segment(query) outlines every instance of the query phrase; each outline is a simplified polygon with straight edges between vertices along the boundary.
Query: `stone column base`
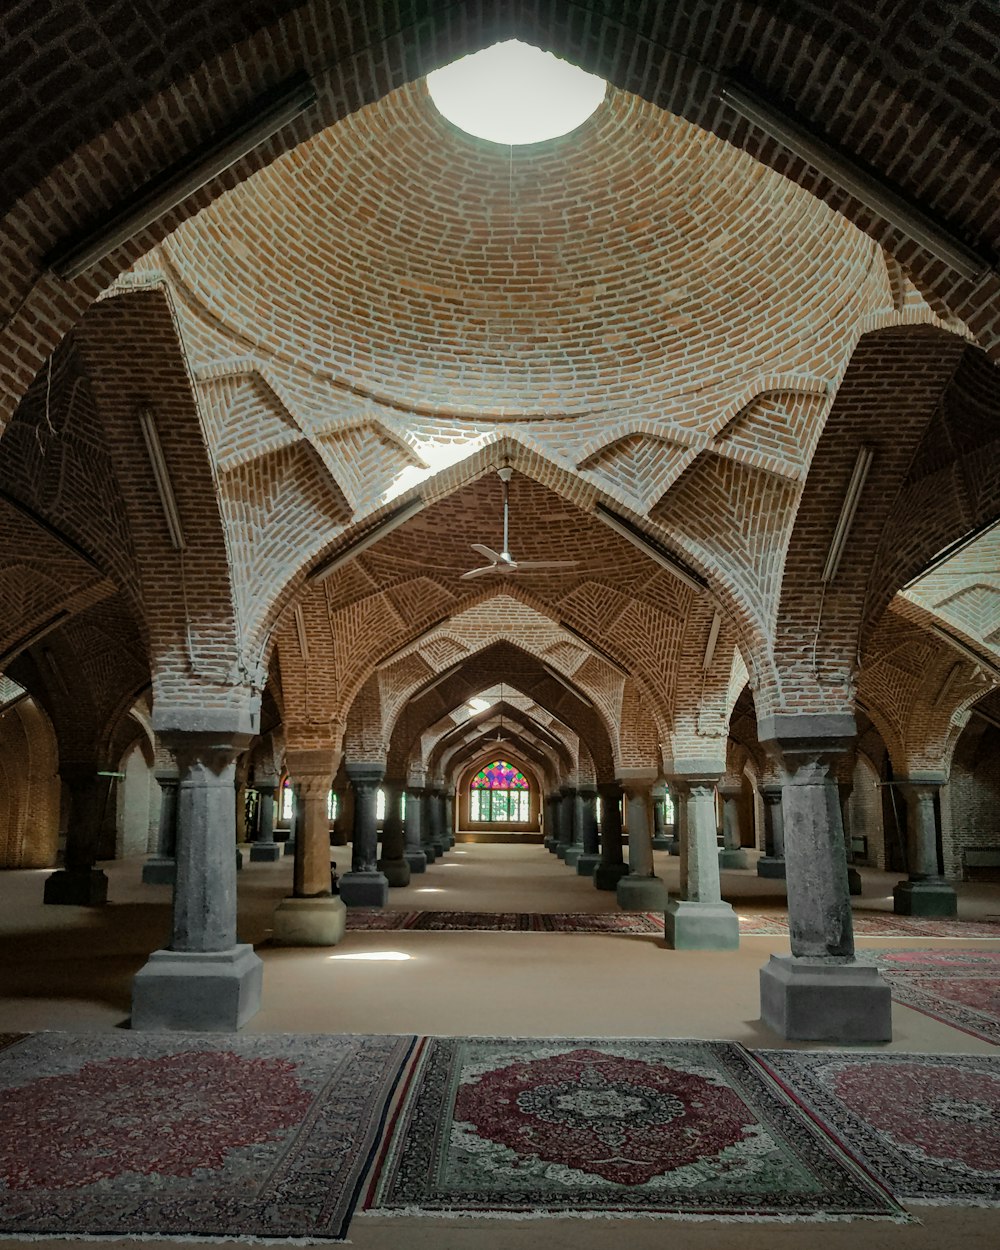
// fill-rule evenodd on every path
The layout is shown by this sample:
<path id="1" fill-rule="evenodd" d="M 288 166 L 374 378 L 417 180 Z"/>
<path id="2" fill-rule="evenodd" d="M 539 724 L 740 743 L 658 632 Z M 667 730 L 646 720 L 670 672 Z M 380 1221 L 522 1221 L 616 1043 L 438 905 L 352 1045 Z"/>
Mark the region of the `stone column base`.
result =
<path id="1" fill-rule="evenodd" d="M 720 869 L 745 869 L 750 866 L 745 849 L 739 848 L 723 848 L 718 851 L 719 865 Z"/>
<path id="2" fill-rule="evenodd" d="M 547 835 L 543 840 L 543 845 L 549 853 L 555 853 L 558 843 L 558 839 L 552 835 Z"/>
<path id="3" fill-rule="evenodd" d="M 135 1030 L 181 1030 L 227 1032 L 238 1030 L 260 1009 L 263 965 L 249 944 L 238 944 L 225 952 L 175 952 L 171 950 L 155 950 L 133 980 L 131 1028 Z"/>
<path id="4" fill-rule="evenodd" d="M 669 839 L 666 849 L 670 855 L 679 856 L 680 852 L 680 842 L 678 838 L 674 837 Z"/>
<path id="5" fill-rule="evenodd" d="M 250 849 L 250 862 L 276 862 L 282 859 L 283 853 L 281 844 L 275 843 L 252 843 Z"/>
<path id="6" fill-rule="evenodd" d="M 945 881 L 921 881 L 905 880 L 898 883 L 893 891 L 894 905 L 893 909 L 896 914 L 905 915 L 947 917 L 957 917 L 957 898 L 954 888 Z"/>
<path id="7" fill-rule="evenodd" d="M 652 846 L 654 850 L 669 851 L 671 844 L 671 839 L 665 835 L 661 835 L 652 837 Z"/>
<path id="8" fill-rule="evenodd" d="M 572 845 L 566 849 L 563 859 L 564 863 L 569 867 L 575 869 L 580 858 L 583 854 L 583 850 L 582 846 Z"/>
<path id="9" fill-rule="evenodd" d="M 634 876 L 630 874 L 619 881 L 616 888 L 618 906 L 624 910 L 647 911 L 665 911 L 669 896 L 666 887 L 662 880 L 655 876 L 647 877 Z"/>
<path id="10" fill-rule="evenodd" d="M 786 878 L 786 867 L 784 858 L 779 858 L 768 856 L 762 856 L 758 859 L 756 868 L 758 876 L 766 878 L 782 879 Z"/>
<path id="11" fill-rule="evenodd" d="M 442 858 L 450 847 L 450 844 L 444 840 L 437 840 L 432 843 L 437 858 Z"/>
<path id="12" fill-rule="evenodd" d="M 890 989 L 873 966 L 815 958 L 771 955 L 769 963 L 760 970 L 761 1018 L 766 1025 L 785 1039 L 855 1044 L 891 1041 L 892 1036 Z"/>
<path id="13" fill-rule="evenodd" d="M 237 848 L 235 853 L 236 867 L 237 871 L 241 871 L 244 866 L 244 858 L 241 850 Z"/>
<path id="14" fill-rule="evenodd" d="M 290 857 L 294 857 L 296 841 L 295 838 L 290 837 L 282 844 L 283 846 L 285 856 Z"/>
<path id="15" fill-rule="evenodd" d="M 389 885 L 385 876 L 380 872 L 352 872 L 345 874 L 340 880 L 339 887 L 340 897 L 347 907 L 368 907 L 381 908 L 387 906 Z"/>
<path id="16" fill-rule="evenodd" d="M 731 905 L 725 902 L 707 903 L 670 898 L 665 911 L 665 936 L 668 947 L 680 950 L 730 950 L 739 948 L 739 925 L 738 918 Z"/>
<path id="17" fill-rule="evenodd" d="M 318 896 L 313 898 L 297 897 L 286 897 L 278 906 L 274 915 L 272 939 L 277 944 L 289 946 L 335 946 L 345 935 L 347 909 L 341 899 L 334 896 Z"/>
<path id="18" fill-rule="evenodd" d="M 863 892 L 862 880 L 860 874 L 856 868 L 849 866 L 847 871 L 848 875 L 849 894 L 852 896 L 861 896 Z"/>
<path id="19" fill-rule="evenodd" d="M 570 844 L 559 842 L 555 849 L 555 853 L 560 860 L 564 859 Z"/>
<path id="20" fill-rule="evenodd" d="M 601 862 L 601 857 L 599 853 L 582 853 L 577 860 L 576 867 L 577 874 L 583 876 L 593 876 L 597 868 Z"/>
<path id="21" fill-rule="evenodd" d="M 100 906 L 107 903 L 108 879 L 102 869 L 66 869 L 54 872 L 45 879 L 42 901 L 46 904 L 88 906 Z"/>
<path id="22" fill-rule="evenodd" d="M 597 889 L 609 891 L 616 890 L 619 882 L 625 877 L 629 875 L 629 868 L 627 864 L 611 864 L 599 863 L 594 873 L 594 884 Z"/>
<path id="23" fill-rule="evenodd" d="M 405 857 L 397 859 L 378 859 L 377 868 L 385 877 L 389 886 L 394 888 L 410 885 L 410 867 Z"/>
<path id="24" fill-rule="evenodd" d="M 435 862 L 439 855 L 434 845 L 429 843 L 423 845 L 423 850 L 427 864 L 429 865 Z"/>
<path id="25" fill-rule="evenodd" d="M 421 850 L 407 850 L 405 853 L 405 859 L 409 867 L 411 875 L 425 872 L 427 867 L 428 861 L 425 851 Z"/>
<path id="26" fill-rule="evenodd" d="M 173 885 L 176 875 L 176 861 L 172 858 L 161 856 L 153 856 L 144 863 L 142 870 L 142 880 L 143 884 L 160 885 Z"/>

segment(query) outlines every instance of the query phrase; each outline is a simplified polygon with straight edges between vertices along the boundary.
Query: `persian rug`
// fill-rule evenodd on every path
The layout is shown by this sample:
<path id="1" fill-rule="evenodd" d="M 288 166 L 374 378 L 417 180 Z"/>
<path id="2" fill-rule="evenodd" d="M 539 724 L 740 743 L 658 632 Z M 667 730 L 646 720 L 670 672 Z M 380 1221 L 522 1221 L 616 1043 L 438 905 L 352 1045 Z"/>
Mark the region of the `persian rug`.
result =
<path id="1" fill-rule="evenodd" d="M 853 910 L 853 926 L 856 937 L 920 937 L 1000 940 L 1000 922 L 900 916 L 890 913 Z M 787 914 L 781 913 L 739 913 L 740 933 L 750 936 L 787 934 L 788 929 Z"/>
<path id="2" fill-rule="evenodd" d="M 893 998 L 900 1003 L 993 1044 L 1000 1045 L 1000 951 L 952 950 L 891 950 L 857 951 L 858 961 L 876 964 L 891 988 Z"/>
<path id="3" fill-rule="evenodd" d="M 382 1132 L 388 1106 L 415 1041 L 412 1037 L 354 1036 L 118 1034 L 39 1033 L 0 1050 L 0 1232 L 13 1235 L 186 1236 L 342 1239 Z"/>
<path id="4" fill-rule="evenodd" d="M 916 1204 L 1000 1206 L 1000 1056 L 765 1051 L 756 1053 L 763 1065 L 839 1140 L 846 1143 L 868 1170 L 901 1200 Z"/>
<path id="5" fill-rule="evenodd" d="M 450 911 L 390 912 L 373 909 L 351 909 L 347 915 L 347 928 L 353 930 L 409 929 L 427 931 L 557 932 L 566 933 L 618 933 L 662 936 L 664 929 L 663 913 L 493 913 Z"/>
<path id="6" fill-rule="evenodd" d="M 524 1214 L 589 1213 L 742 1219 L 907 1218 L 892 1198 L 829 1139 L 740 1045 L 721 1042 L 648 1040 L 425 1038 L 363 1207 L 381 1214 Z"/>

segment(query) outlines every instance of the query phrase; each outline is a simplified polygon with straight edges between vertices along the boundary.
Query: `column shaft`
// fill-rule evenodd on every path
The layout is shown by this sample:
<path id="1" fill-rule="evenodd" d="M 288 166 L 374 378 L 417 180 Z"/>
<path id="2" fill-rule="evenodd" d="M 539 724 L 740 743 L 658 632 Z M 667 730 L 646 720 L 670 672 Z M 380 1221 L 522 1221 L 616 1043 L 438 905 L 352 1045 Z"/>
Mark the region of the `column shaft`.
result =
<path id="1" fill-rule="evenodd" d="M 394 888 L 409 885 L 410 875 L 410 868 L 404 853 L 404 834 L 401 807 L 403 787 L 400 781 L 386 781 L 383 786 L 385 797 L 385 814 L 383 819 L 382 840 L 382 855 L 378 862 L 378 867 L 385 875 L 389 885 Z"/>
<path id="2" fill-rule="evenodd" d="M 175 864 L 178 777 L 176 770 L 157 770 L 155 777 L 161 792 L 158 827 L 157 850 L 143 865 L 142 879 L 145 884 L 173 884 L 176 874 Z"/>
<path id="3" fill-rule="evenodd" d="M 340 896 L 347 907 L 384 907 L 388 900 L 388 880 L 378 868 L 377 792 L 384 772 L 378 764 L 349 764 L 345 767 L 354 789 L 355 813 L 351 871 L 342 877 L 340 883 Z"/>
<path id="4" fill-rule="evenodd" d="M 404 854 L 412 874 L 425 872 L 429 861 L 422 840 L 423 824 L 422 820 L 423 810 L 421 790 L 417 787 L 409 787 L 406 791 L 406 801 L 404 831 Z"/>
<path id="5" fill-rule="evenodd" d="M 765 854 L 757 861 L 757 872 L 760 877 L 784 879 L 786 870 L 784 855 L 783 813 L 782 804 L 782 789 L 780 783 L 767 783 L 760 787 L 763 809 Z"/>
<path id="6" fill-rule="evenodd" d="M 616 892 L 618 905 L 625 910 L 663 911 L 667 903 L 667 891 L 662 881 L 654 875 L 651 822 L 651 787 L 654 776 L 623 779 L 628 805 L 629 874 L 618 881 Z"/>
<path id="7" fill-rule="evenodd" d="M 668 902 L 665 917 L 665 933 L 667 945 L 676 949 L 735 949 L 739 944 L 738 918 L 730 905 L 722 900 L 715 806 L 716 776 L 702 775 L 677 780 L 679 800 L 678 815 L 681 828 L 681 896 Z"/>
<path id="8" fill-rule="evenodd" d="M 957 916 L 957 898 L 954 888 L 941 876 L 938 859 L 938 821 L 940 780 L 911 779 L 904 787 L 907 805 L 907 820 L 909 875 L 907 880 L 901 882 L 894 888 L 894 911 L 898 914 L 949 917 Z"/>

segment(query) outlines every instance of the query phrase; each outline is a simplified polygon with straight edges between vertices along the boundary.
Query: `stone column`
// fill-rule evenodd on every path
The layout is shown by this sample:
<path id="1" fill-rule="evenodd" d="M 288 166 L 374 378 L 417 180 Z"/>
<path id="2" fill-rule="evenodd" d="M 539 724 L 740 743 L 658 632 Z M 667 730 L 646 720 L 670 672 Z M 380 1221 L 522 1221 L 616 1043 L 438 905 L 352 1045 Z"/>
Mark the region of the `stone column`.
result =
<path id="1" fill-rule="evenodd" d="M 743 788 L 738 784 L 720 784 L 717 788 L 722 799 L 723 809 L 723 846 L 718 852 L 719 867 L 725 869 L 746 869 L 749 865 L 746 853 L 741 844 L 740 811 L 739 806 Z"/>
<path id="2" fill-rule="evenodd" d="M 782 790 L 780 783 L 769 782 L 761 785 L 760 790 L 763 806 L 765 854 L 758 859 L 757 872 L 760 877 L 784 879 L 786 874 L 783 825 Z"/>
<path id="3" fill-rule="evenodd" d="M 260 1008 L 263 966 L 250 945 L 236 942 L 236 892 L 234 779 L 236 758 L 250 744 L 251 734 L 223 726 L 217 731 L 160 729 L 160 742 L 174 753 L 178 769 L 176 866 L 170 948 L 153 952 L 133 981 L 131 1028 L 135 1030 L 193 1030 L 232 1031 L 238 1029 Z"/>
<path id="4" fill-rule="evenodd" d="M 944 879 L 939 870 L 937 839 L 938 829 L 939 791 L 946 779 L 943 775 L 913 773 L 903 782 L 903 789 L 907 804 L 907 848 L 909 876 L 894 888 L 894 910 L 896 914 L 907 915 L 949 917 L 957 917 L 957 897 L 953 886 Z"/>
<path id="5" fill-rule="evenodd" d="M 443 798 L 443 791 L 439 785 L 432 785 L 427 787 L 427 805 L 429 824 L 429 836 L 437 858 L 443 857 L 449 847 L 446 839 L 444 824 L 445 816 Z"/>
<path id="6" fill-rule="evenodd" d="M 426 787 L 415 787 L 413 793 L 419 797 L 421 812 L 421 833 L 422 845 L 428 865 L 432 864 L 440 856 L 433 840 L 432 832 L 433 810 L 433 799 L 430 790 Z"/>
<path id="7" fill-rule="evenodd" d="M 582 794 L 580 788 L 574 788 L 571 799 L 570 814 L 572 829 L 572 841 L 565 851 L 564 860 L 565 864 L 575 871 L 580 858 L 584 854 L 583 831 L 583 823 L 584 819 Z"/>
<path id="8" fill-rule="evenodd" d="M 99 775 L 97 764 L 66 764 L 60 770 L 60 776 L 66 782 L 71 798 L 64 867 L 46 877 L 43 892 L 44 904 L 99 906 L 107 902 L 108 881 L 105 873 L 96 866 L 103 821 L 109 796 L 109 777 Z"/>
<path id="9" fill-rule="evenodd" d="M 425 872 L 429 861 L 422 842 L 422 818 L 423 814 L 422 791 L 419 787 L 412 786 L 405 789 L 406 799 L 404 830 L 404 855 L 412 875 Z"/>
<path id="10" fill-rule="evenodd" d="M 275 812 L 275 796 L 279 779 L 272 776 L 266 776 L 258 779 L 256 787 L 258 792 L 258 834 L 250 849 L 250 862 L 276 862 L 282 858 L 283 852 L 281 845 L 276 842 L 274 836 Z"/>
<path id="11" fill-rule="evenodd" d="M 384 907 L 388 901 L 388 882 L 385 876 L 377 867 L 378 834 L 376 812 L 377 791 L 382 781 L 383 765 L 368 763 L 346 764 L 346 770 L 354 790 L 355 812 L 352 865 L 351 871 L 342 876 L 340 882 L 340 896 L 347 907 Z"/>
<path id="12" fill-rule="evenodd" d="M 665 825 L 668 838 L 667 850 L 670 855 L 679 855 L 680 851 L 679 820 L 679 800 L 675 787 L 671 785 L 666 788 L 667 792 L 670 798 L 673 812 L 673 823 Z"/>
<path id="13" fill-rule="evenodd" d="M 849 714 L 777 714 L 761 718 L 759 729 L 760 742 L 774 755 L 781 769 L 791 956 L 774 956 L 761 971 L 761 1006 L 763 1022 L 786 1039 L 863 1043 L 891 1040 L 890 990 L 873 966 L 855 963 L 852 922 L 835 767 L 855 739 L 854 715 Z"/>
<path id="14" fill-rule="evenodd" d="M 582 835 L 583 849 L 576 866 L 578 874 L 582 876 L 593 876 L 601 860 L 599 835 L 596 812 L 597 789 L 592 786 L 585 786 L 580 789 L 580 798 L 582 814 Z"/>
<path id="15" fill-rule="evenodd" d="M 447 850 L 455 846 L 454 795 L 453 790 L 449 788 L 442 793 L 444 822 L 444 833 Z"/>
<path id="16" fill-rule="evenodd" d="M 616 890 L 619 881 L 629 873 L 628 865 L 624 863 L 622 837 L 622 791 L 619 782 L 600 783 L 597 788 L 601 799 L 600 841 L 601 847 L 601 861 L 595 870 L 594 877 L 595 887 L 602 890 Z"/>
<path id="17" fill-rule="evenodd" d="M 719 774 L 707 771 L 687 773 L 678 784 L 681 805 L 679 811 L 683 810 L 681 857 L 680 898 L 670 898 L 665 917 L 665 933 L 667 945 L 675 949 L 697 949 L 720 950 L 736 949 L 739 944 L 738 918 L 730 905 L 721 898 L 719 855 L 716 828 L 715 792 Z"/>
<path id="18" fill-rule="evenodd" d="M 289 752 L 288 765 L 300 806 L 298 815 L 292 895 L 282 900 L 274 914 L 273 940 L 280 945 L 307 946 L 328 946 L 337 944 L 344 935 L 346 924 L 346 909 L 342 900 L 332 894 L 329 831 L 328 802 L 336 761 L 331 749 Z"/>
<path id="19" fill-rule="evenodd" d="M 559 823 L 559 811 L 560 797 L 557 792 L 550 792 L 544 798 L 544 819 L 545 835 L 543 839 L 543 844 L 550 853 L 555 854 L 559 843 L 558 831 Z"/>
<path id="20" fill-rule="evenodd" d="M 853 896 L 861 896 L 863 892 L 863 884 L 860 874 L 854 865 L 849 812 L 849 802 L 853 789 L 853 781 L 838 782 L 838 791 L 844 840 L 845 860 L 847 867 L 849 894 Z"/>
<path id="21" fill-rule="evenodd" d="M 618 906 L 625 910 L 664 911 L 669 897 L 665 885 L 654 873 L 651 834 L 651 790 L 656 777 L 655 772 L 638 769 L 622 770 L 620 779 L 626 794 L 628 805 L 629 874 L 618 882 L 616 892 Z"/>
<path id="22" fill-rule="evenodd" d="M 652 791 L 652 803 L 653 829 L 652 846 L 654 850 L 670 851 L 670 839 L 667 833 L 664 810 L 664 803 L 665 787 L 659 783 Z"/>
<path id="23" fill-rule="evenodd" d="M 142 881 L 147 884 L 173 884 L 176 876 L 176 862 L 175 858 L 177 807 L 178 775 L 176 770 L 158 769 L 154 776 L 160 788 L 161 794 L 157 843 L 157 851 L 143 864 Z"/>
<path id="24" fill-rule="evenodd" d="M 565 785 L 560 787 L 559 812 L 558 844 L 556 848 L 556 854 L 559 859 L 565 860 L 566 854 L 573 842 L 573 810 L 575 803 L 575 791 L 573 787 Z"/>
<path id="25" fill-rule="evenodd" d="M 390 887 L 403 887 L 410 883 L 410 867 L 404 852 L 404 833 L 401 809 L 401 801 L 403 786 L 400 781 L 387 781 L 382 785 L 385 796 L 385 810 L 382 833 L 382 855 L 377 864 L 378 869 L 384 874 Z"/>

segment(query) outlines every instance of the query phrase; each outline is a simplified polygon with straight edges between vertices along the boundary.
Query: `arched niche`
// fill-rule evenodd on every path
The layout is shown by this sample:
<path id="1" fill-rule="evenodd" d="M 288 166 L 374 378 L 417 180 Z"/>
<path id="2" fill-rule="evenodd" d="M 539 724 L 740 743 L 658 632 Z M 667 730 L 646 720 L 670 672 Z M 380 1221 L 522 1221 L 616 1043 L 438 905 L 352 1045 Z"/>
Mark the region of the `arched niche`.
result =
<path id="1" fill-rule="evenodd" d="M 536 772 L 519 753 L 510 751 L 506 747 L 501 754 L 480 755 L 460 773 L 457 790 L 459 829 L 464 840 L 485 841 L 519 840 L 533 836 L 540 837 L 541 787 Z M 479 774 L 495 763 L 501 761 L 508 764 L 527 781 L 527 818 L 523 820 L 491 820 L 473 819 L 472 798 L 473 782 Z"/>

